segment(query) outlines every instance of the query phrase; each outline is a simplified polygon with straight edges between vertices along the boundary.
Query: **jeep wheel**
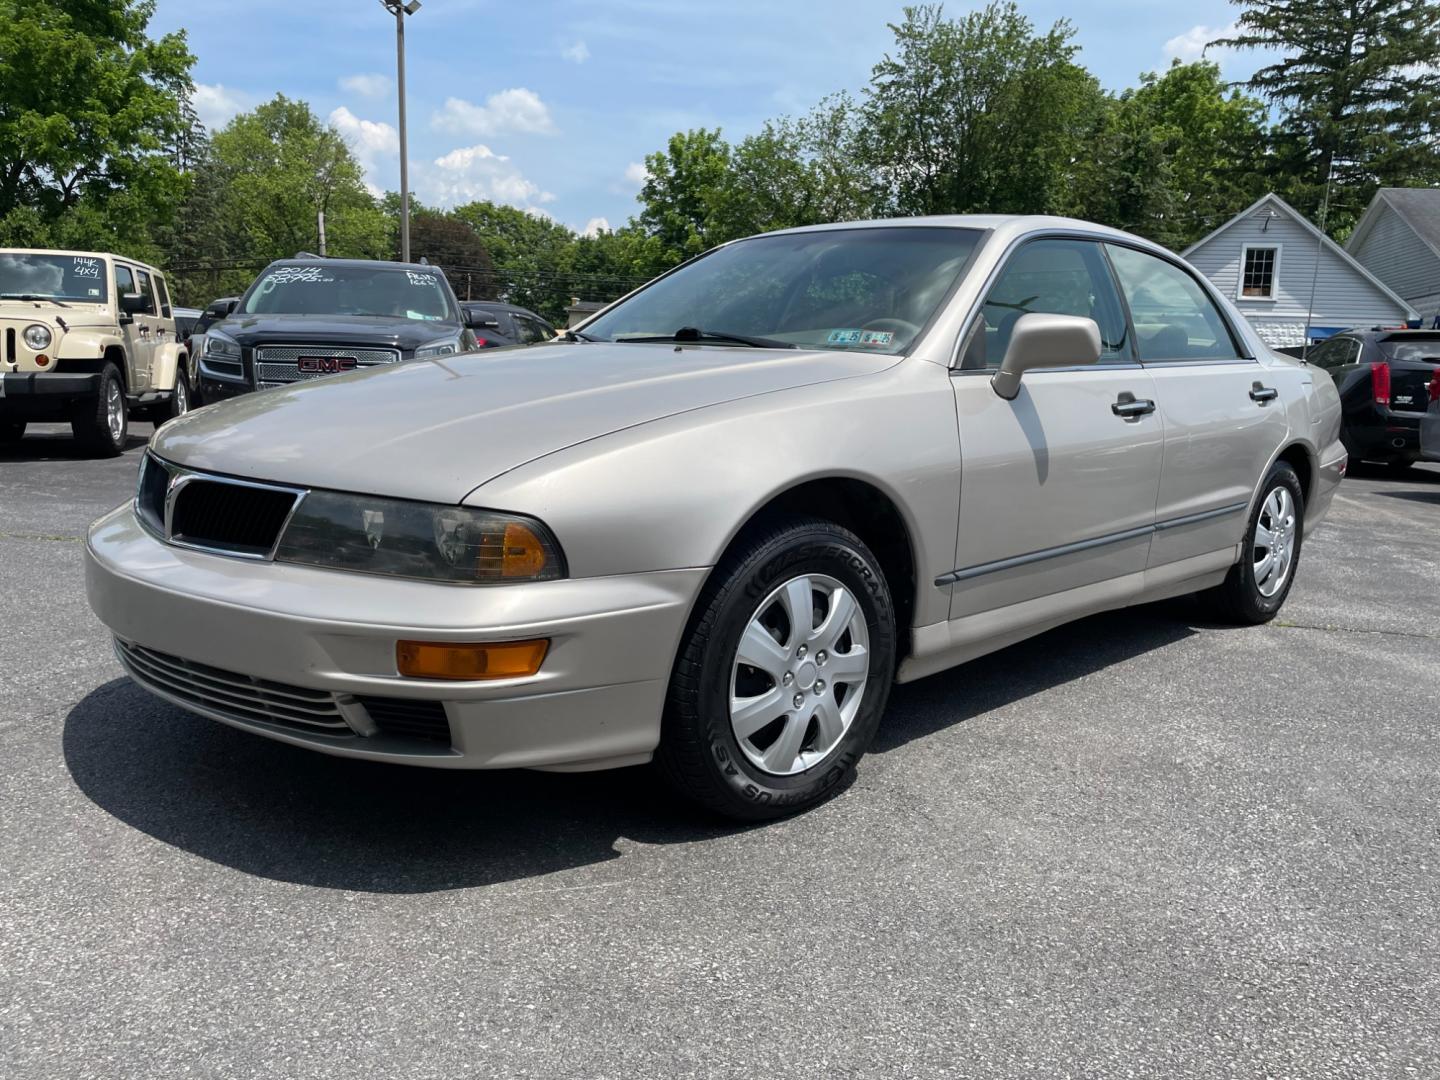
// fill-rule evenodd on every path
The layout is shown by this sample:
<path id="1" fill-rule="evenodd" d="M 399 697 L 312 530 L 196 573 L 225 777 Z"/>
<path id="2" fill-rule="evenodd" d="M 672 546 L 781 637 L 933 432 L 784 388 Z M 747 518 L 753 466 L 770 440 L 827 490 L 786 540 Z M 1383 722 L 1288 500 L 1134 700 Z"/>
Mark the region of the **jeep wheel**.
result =
<path id="1" fill-rule="evenodd" d="M 854 533 L 823 520 L 793 520 L 763 532 L 724 559 L 699 600 L 672 675 L 656 759 L 665 778 L 685 796 L 723 815 L 748 821 L 773 818 L 812 806 L 840 789 L 871 742 L 885 707 L 893 675 L 896 640 L 895 616 L 888 585 L 873 554 Z"/>
<path id="2" fill-rule="evenodd" d="M 113 363 L 106 363 L 100 370 L 97 398 L 81 405 L 71 422 L 73 436 L 90 453 L 96 456 L 111 457 L 120 455 L 126 447 L 128 430 L 128 410 L 123 388 L 118 371 Z"/>
<path id="3" fill-rule="evenodd" d="M 170 400 L 161 406 L 156 407 L 152 417 L 152 422 L 157 429 L 165 423 L 186 413 L 191 408 L 191 396 L 187 378 L 183 372 L 177 372 L 175 385 Z"/>
<path id="4" fill-rule="evenodd" d="M 23 437 L 27 424 L 25 420 L 0 420 L 0 445 L 11 445 L 19 442 Z"/>

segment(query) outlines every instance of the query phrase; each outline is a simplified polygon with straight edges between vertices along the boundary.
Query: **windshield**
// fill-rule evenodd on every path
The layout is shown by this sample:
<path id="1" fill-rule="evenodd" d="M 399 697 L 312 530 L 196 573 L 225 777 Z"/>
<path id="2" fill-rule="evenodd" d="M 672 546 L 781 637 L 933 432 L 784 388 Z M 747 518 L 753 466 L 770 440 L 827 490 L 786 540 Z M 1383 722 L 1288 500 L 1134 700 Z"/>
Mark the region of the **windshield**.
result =
<path id="1" fill-rule="evenodd" d="M 322 263 L 273 267 L 265 271 L 246 295 L 239 310 L 246 314 L 315 314 L 388 317 L 428 321 L 460 322 L 440 272 L 430 268 L 401 269 L 364 266 L 340 266 Z"/>
<path id="2" fill-rule="evenodd" d="M 0 254 L 0 296 L 13 298 L 27 296 L 82 302 L 104 303 L 107 297 L 107 284 L 103 259 L 94 256 L 38 254 L 6 252 Z"/>
<path id="3" fill-rule="evenodd" d="M 683 340 L 703 340 L 707 336 L 735 335 L 790 346 L 897 354 L 905 352 L 954 286 L 981 237 L 979 230 L 942 227 L 875 227 L 761 236 L 720 248 L 658 281 L 585 326 L 582 332 L 589 339 L 613 341 L 673 335 L 684 327 Z"/>

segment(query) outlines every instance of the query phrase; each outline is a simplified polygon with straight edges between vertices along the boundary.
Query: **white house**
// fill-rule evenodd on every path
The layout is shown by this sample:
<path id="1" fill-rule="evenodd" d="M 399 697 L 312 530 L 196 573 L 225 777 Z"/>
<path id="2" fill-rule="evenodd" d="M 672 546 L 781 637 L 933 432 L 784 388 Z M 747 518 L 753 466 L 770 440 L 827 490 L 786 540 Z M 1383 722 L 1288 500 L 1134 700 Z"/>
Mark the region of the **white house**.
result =
<path id="1" fill-rule="evenodd" d="M 1344 329 L 1379 325 L 1396 326 L 1419 317 L 1415 309 L 1281 198 L 1272 192 L 1189 248 L 1182 254 L 1241 310 L 1263 340 L 1275 348 L 1305 345 L 1308 326 L 1310 340 L 1317 340 Z"/>
<path id="2" fill-rule="evenodd" d="M 1416 309 L 1427 327 L 1440 317 L 1440 188 L 1384 188 L 1378 192 L 1358 223 L 1345 248 L 1351 255 Z"/>

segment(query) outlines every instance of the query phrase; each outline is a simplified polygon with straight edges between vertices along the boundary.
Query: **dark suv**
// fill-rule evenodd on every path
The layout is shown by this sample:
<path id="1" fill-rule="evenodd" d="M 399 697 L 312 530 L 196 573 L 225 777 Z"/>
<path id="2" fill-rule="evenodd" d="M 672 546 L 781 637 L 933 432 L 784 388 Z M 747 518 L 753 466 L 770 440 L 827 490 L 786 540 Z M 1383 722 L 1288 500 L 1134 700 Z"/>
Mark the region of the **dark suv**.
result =
<path id="1" fill-rule="evenodd" d="M 1307 360 L 1333 377 L 1341 396 L 1343 410 L 1342 439 L 1353 461 L 1370 461 L 1406 467 L 1420 459 L 1419 432 L 1421 419 L 1429 404 L 1433 377 L 1440 366 L 1440 331 L 1383 329 L 1345 331 L 1328 339 L 1309 351 Z"/>
<path id="2" fill-rule="evenodd" d="M 410 359 L 450 355 L 476 348 L 475 336 L 441 270 L 424 264 L 334 259 L 303 255 L 268 265 L 222 320 L 206 329 L 199 363 L 202 396 L 207 403 L 255 390 L 285 385 L 330 374 Z"/>
<path id="3" fill-rule="evenodd" d="M 539 315 L 529 309 L 496 301 L 463 301 L 461 307 L 469 317 L 480 348 L 519 344 L 527 344 L 554 340 L 556 333 L 554 327 Z"/>

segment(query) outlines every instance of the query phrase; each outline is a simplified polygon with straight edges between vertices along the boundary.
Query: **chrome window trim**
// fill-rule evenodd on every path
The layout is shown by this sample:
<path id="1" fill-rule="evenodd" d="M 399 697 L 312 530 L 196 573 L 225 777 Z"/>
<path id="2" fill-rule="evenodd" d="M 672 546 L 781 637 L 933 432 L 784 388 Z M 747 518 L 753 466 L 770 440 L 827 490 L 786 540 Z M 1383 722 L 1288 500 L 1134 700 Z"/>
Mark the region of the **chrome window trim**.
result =
<path id="1" fill-rule="evenodd" d="M 178 466 L 147 451 L 142 459 L 140 478 L 132 504 L 133 511 L 142 528 L 165 543 L 179 548 L 254 562 L 273 562 L 280 543 L 294 515 L 309 493 L 309 489 L 287 485 L 247 480 Z M 293 495 L 293 501 L 267 553 L 242 552 L 177 538 L 173 530 L 174 506 L 180 492 L 187 484 L 197 480 Z M 163 533 L 156 533 L 139 508 L 140 492 L 143 488 L 145 470 L 153 466 L 165 469 L 167 480 L 163 508 Z"/>
<path id="2" fill-rule="evenodd" d="M 1210 282 L 1168 251 L 1139 242 L 1125 236 L 1074 228 L 1042 228 L 1015 236 L 1006 246 L 982 284 L 962 321 L 962 328 L 953 347 L 948 367 L 953 372 L 961 370 L 965 346 L 975 327 L 975 318 L 980 317 L 985 298 L 1017 249 L 1028 241 L 1044 239 L 1071 239 L 1087 241 L 1129 248 L 1160 259 L 1189 274 L 1214 305 L 1240 356 L 1233 358 L 1223 358 L 1223 363 L 1238 360 L 1258 361 L 1248 338 L 1237 330 L 1219 292 Z M 1130 316 L 1123 289 L 1117 279 L 1115 285 L 1125 310 L 1127 324 L 1133 333 L 1133 321 Z M 1097 364 L 1082 366 L 1084 371 L 1113 365 Z M 1141 361 L 1142 365 L 1171 363 L 1171 361 Z M 1195 361 L 1177 360 L 1173 363 L 1187 363 Z"/>
<path id="3" fill-rule="evenodd" d="M 1152 524 L 990 562 L 954 570 L 936 577 L 933 584 L 937 587 L 944 587 L 978 577 L 1084 551 L 1141 538 L 1172 529 L 1184 527 L 1239 513 L 1249 508 L 1250 503 L 1242 501 L 1214 509 L 1168 519 Z"/>

